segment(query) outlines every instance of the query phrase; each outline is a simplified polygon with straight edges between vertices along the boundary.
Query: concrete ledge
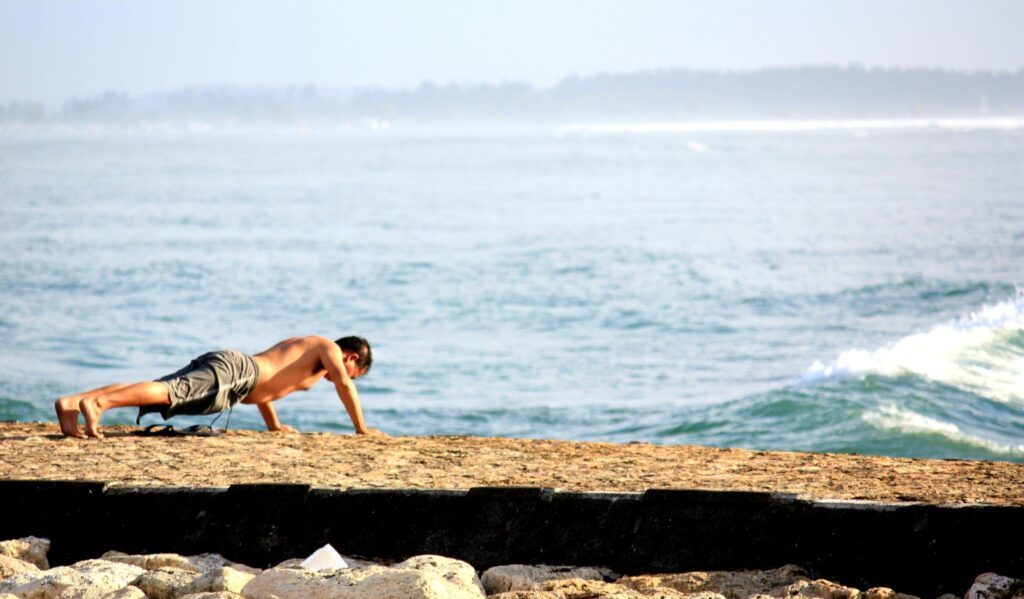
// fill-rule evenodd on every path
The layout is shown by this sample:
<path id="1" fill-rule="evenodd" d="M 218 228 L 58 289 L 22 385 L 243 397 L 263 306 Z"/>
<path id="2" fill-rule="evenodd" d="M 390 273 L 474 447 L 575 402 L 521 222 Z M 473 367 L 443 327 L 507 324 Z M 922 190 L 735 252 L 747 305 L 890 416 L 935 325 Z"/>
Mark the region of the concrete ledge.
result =
<path id="1" fill-rule="evenodd" d="M 431 552 L 465 560 L 480 568 L 512 563 L 603 565 L 623 573 L 637 573 L 718 569 L 769 568 L 793 562 L 806 568 L 814 575 L 861 587 L 887 586 L 924 596 L 962 592 L 980 572 L 994 570 L 1010 576 L 1024 576 L 1024 553 L 1011 550 L 1024 536 L 1024 506 L 972 506 L 810 501 L 773 493 L 660 489 L 640 493 L 570 493 L 542 487 L 481 487 L 464 491 L 392 489 L 331 489 L 299 484 L 249 484 L 207 488 L 109 486 L 101 482 L 0 481 L 0 492 L 10 510 L 0 522 L 0 539 L 36 535 L 52 539 L 51 562 L 58 565 L 96 556 L 111 549 L 135 553 L 169 551 L 187 554 L 216 551 L 236 561 L 264 567 L 290 557 L 305 556 L 328 541 L 343 553 L 389 559 Z"/>

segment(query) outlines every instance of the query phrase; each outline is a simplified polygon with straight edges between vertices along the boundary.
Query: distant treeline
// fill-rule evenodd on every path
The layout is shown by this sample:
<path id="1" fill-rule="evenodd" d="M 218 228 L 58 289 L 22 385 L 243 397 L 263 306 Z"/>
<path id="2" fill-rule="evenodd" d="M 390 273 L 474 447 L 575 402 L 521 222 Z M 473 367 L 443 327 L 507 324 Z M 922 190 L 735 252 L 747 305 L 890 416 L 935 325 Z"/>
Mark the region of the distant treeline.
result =
<path id="1" fill-rule="evenodd" d="M 874 69 L 855 67 L 804 67 L 731 72 L 698 71 L 677 69 L 568 78 L 549 88 L 540 89 L 524 84 L 424 84 L 412 89 L 366 89 L 338 90 L 311 86 L 267 89 L 233 88 L 196 88 L 138 97 L 115 93 L 67 101 L 58 111 L 32 104 L 0 104 L 0 121 L 232 120 L 237 121 L 344 121 L 375 119 L 402 122 L 489 121 L 669 120 L 827 118 L 1016 115 L 1024 114 L 1024 72 L 962 72 L 933 69 Z"/>

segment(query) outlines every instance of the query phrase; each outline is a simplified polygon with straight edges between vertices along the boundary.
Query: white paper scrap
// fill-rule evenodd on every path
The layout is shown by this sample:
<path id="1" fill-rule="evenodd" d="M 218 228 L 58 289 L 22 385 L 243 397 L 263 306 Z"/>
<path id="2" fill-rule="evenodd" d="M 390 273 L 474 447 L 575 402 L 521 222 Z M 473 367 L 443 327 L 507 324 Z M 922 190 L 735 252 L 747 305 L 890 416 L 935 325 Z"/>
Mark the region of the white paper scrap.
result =
<path id="1" fill-rule="evenodd" d="M 340 569 L 349 567 L 342 557 L 330 544 L 326 544 L 312 554 L 300 564 L 302 567 L 318 571 L 332 569 Z"/>

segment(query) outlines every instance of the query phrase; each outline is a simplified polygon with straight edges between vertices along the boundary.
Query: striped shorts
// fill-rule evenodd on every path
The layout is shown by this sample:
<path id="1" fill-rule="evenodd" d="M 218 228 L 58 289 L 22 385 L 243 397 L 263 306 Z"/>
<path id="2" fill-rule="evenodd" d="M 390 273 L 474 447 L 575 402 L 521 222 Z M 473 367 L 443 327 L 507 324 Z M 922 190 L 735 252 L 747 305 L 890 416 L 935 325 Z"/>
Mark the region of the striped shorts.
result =
<path id="1" fill-rule="evenodd" d="M 158 412 L 166 419 L 179 415 L 200 415 L 216 413 L 228 409 L 246 397 L 256 385 L 259 377 L 259 369 L 252 356 L 233 350 L 221 350 L 206 353 L 196 358 L 185 368 L 155 380 L 167 385 L 170 402 L 170 406 L 140 406 L 137 423 L 145 413 Z"/>

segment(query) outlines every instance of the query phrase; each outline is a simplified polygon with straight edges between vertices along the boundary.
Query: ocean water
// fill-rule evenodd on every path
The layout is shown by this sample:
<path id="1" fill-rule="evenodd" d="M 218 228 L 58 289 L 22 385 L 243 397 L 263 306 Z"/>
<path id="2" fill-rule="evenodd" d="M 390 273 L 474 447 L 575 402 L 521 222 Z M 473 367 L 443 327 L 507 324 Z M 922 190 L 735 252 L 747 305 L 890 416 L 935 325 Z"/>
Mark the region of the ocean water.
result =
<path id="1" fill-rule="evenodd" d="M 767 124 L 375 129 L 173 127 L 0 129 L 0 420 L 52 420 L 55 397 L 115 382 L 149 380 L 175 370 L 199 353 L 223 347 L 255 353 L 288 336 L 362 334 L 374 343 L 376 364 L 358 384 L 369 424 L 396 435 L 471 434 L 1024 461 L 1024 121 Z M 304 431 L 352 431 L 331 385 L 323 384 L 277 403 L 282 420 Z M 232 412 L 232 428 L 263 428 L 256 408 L 243 405 Z M 111 411 L 103 424 L 133 422 L 132 411 Z"/>

